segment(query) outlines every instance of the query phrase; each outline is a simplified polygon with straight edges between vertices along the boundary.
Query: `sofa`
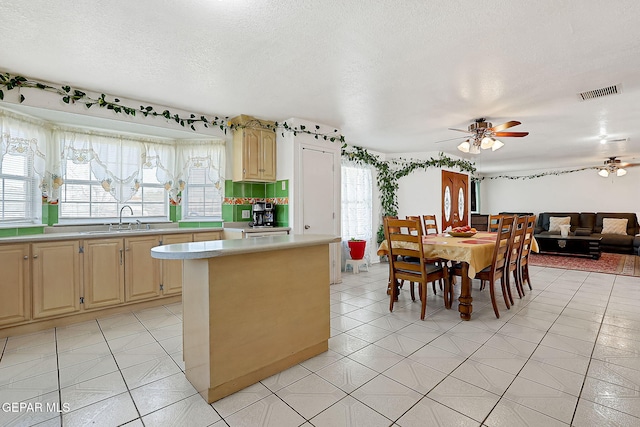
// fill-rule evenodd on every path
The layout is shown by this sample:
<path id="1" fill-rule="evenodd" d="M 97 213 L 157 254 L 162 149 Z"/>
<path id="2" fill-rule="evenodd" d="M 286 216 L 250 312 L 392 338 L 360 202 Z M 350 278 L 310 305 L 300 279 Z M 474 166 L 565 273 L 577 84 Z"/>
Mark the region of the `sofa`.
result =
<path id="1" fill-rule="evenodd" d="M 550 217 L 570 217 L 570 233 L 574 235 L 588 235 L 602 238 L 600 246 L 601 250 L 605 252 L 612 252 L 630 254 L 638 252 L 637 245 L 640 241 L 636 236 L 640 232 L 640 228 L 637 217 L 635 213 L 606 213 L 600 212 L 596 213 L 576 212 L 544 212 L 539 214 L 534 234 L 560 234 L 560 232 L 549 232 Z M 602 234 L 603 228 L 603 223 L 605 218 L 627 219 L 627 223 L 626 234 Z M 634 251 L 634 239 L 636 245 Z"/>

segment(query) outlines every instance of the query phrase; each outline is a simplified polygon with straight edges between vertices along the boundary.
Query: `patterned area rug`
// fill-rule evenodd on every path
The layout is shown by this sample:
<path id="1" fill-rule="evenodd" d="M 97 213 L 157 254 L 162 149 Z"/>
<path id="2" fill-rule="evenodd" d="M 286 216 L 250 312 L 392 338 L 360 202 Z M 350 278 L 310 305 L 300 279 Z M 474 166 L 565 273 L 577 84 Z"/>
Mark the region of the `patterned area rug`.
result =
<path id="1" fill-rule="evenodd" d="M 594 260 L 590 258 L 556 255 L 545 255 L 530 253 L 529 260 L 530 265 L 557 268 L 614 274 L 632 276 L 640 276 L 640 257 L 633 255 L 629 255 L 609 253 L 602 253 L 600 259 Z"/>

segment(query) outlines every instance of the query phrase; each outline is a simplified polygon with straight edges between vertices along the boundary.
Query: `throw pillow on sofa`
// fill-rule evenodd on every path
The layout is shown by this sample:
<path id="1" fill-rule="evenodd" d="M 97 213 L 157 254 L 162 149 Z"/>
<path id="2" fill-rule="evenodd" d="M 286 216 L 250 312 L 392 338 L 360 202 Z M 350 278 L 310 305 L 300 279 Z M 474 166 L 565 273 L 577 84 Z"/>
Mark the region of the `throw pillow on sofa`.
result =
<path id="1" fill-rule="evenodd" d="M 627 235 L 627 229 L 628 219 L 616 218 L 603 218 L 603 228 L 601 234 L 606 234 Z"/>
<path id="2" fill-rule="evenodd" d="M 571 217 L 550 217 L 549 220 L 549 229 L 548 231 L 552 233 L 560 233 L 561 231 L 560 225 L 570 225 L 570 223 Z"/>

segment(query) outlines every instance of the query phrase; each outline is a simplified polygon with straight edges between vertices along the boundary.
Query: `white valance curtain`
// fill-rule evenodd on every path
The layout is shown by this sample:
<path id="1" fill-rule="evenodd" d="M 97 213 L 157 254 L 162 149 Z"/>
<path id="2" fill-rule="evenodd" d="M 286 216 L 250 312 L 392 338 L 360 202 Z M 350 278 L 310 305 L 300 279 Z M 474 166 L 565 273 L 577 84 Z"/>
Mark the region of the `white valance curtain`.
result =
<path id="1" fill-rule="evenodd" d="M 2 158 L 7 154 L 21 156 L 32 156 L 32 167 L 41 180 L 45 180 L 46 170 L 46 143 L 49 131 L 44 123 L 33 120 L 24 120 L 8 112 L 0 110 L 0 173 L 2 166 Z"/>
<path id="2" fill-rule="evenodd" d="M 5 196 L 16 191 L 22 194 L 12 194 L 19 199 L 24 197 L 24 211 L 21 215 L 28 219 L 37 219 L 41 218 L 42 211 L 39 206 L 41 194 L 46 198 L 51 178 L 46 172 L 47 142 L 49 135 L 49 128 L 41 121 L 28 119 L 24 120 L 8 111 L 0 110 L 0 173 L 10 174 L 15 172 L 1 170 L 6 156 L 10 156 L 14 161 L 16 156 L 21 159 L 22 164 L 29 168 L 28 176 L 36 178 L 37 184 L 40 188 L 41 192 L 32 187 L 29 191 L 7 185 L 2 189 Z M 13 161 L 9 163 L 15 165 Z"/>
<path id="3" fill-rule="evenodd" d="M 63 127 L 8 111 L 0 109 L 0 169 L 5 154 L 31 156 L 34 172 L 40 177 L 43 196 L 48 197 L 50 202 L 58 200 L 59 188 L 63 183 L 67 160 L 79 164 L 89 164 L 92 173 L 101 183 L 103 188 L 121 203 L 128 201 L 139 190 L 144 168 L 156 168 L 156 177 L 168 193 L 172 202 L 179 202 L 180 194 L 188 180 L 190 168 L 205 168 L 208 176 L 218 189 L 222 189 L 225 172 L 225 143 L 223 139 L 173 140 L 142 137 Z"/>
<path id="4" fill-rule="evenodd" d="M 343 242 L 352 238 L 366 240 L 370 242 L 373 236 L 372 223 L 373 196 L 372 177 L 372 172 L 370 167 L 343 160 L 341 170 L 342 174 L 342 190 L 341 217 L 342 236 Z"/>
<path id="5" fill-rule="evenodd" d="M 122 203 L 130 199 L 139 189 L 144 157 L 145 148 L 142 142 L 115 136 L 110 136 L 58 129 L 54 129 L 53 134 L 61 153 L 60 175 L 64 177 L 66 170 L 66 159 L 78 164 L 89 164 L 93 174 L 101 183 L 103 189 L 111 194 L 117 200 Z"/>
<path id="6" fill-rule="evenodd" d="M 171 200 L 178 204 L 180 200 L 180 195 L 188 179 L 190 168 L 205 168 L 213 183 L 221 188 L 221 182 L 224 178 L 225 152 L 224 141 L 216 139 L 209 140 L 187 141 L 178 140 L 168 142 L 88 133 L 70 130 L 55 129 L 53 133 L 55 142 L 61 153 L 62 162 L 59 166 L 60 175 L 64 176 L 65 161 L 70 160 L 76 163 L 89 163 L 93 174 L 102 183 L 102 187 L 118 201 L 124 203 L 133 197 L 139 189 L 144 168 L 156 168 L 156 177 L 168 193 Z"/>

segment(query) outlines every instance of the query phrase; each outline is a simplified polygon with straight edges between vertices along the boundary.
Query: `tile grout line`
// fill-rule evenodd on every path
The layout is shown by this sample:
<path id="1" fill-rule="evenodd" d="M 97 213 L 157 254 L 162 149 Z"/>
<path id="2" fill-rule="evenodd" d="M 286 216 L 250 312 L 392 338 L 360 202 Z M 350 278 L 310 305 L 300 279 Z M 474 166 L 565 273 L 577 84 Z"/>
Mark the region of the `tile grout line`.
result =
<path id="1" fill-rule="evenodd" d="M 56 326 L 54 329 L 54 341 L 55 345 L 56 363 L 57 372 L 58 390 L 58 401 L 60 405 L 61 409 L 63 404 L 61 395 L 61 391 L 60 368 L 59 361 L 58 344 L 58 340 L 57 335 L 58 329 Z M 60 425 L 63 426 L 63 414 L 61 410 L 59 416 Z"/>
<path id="2" fill-rule="evenodd" d="M 116 358 L 109 344 L 109 340 L 106 337 L 98 319 L 96 319 L 97 324 L 100 331 L 103 337 L 116 366 L 121 377 L 127 389 L 127 392 L 131 400 L 138 415 L 139 416 L 135 419 L 127 421 L 127 423 L 139 419 L 143 426 L 145 425 L 140 412 L 136 403 L 132 396 L 131 391 L 127 382 L 124 376 Z"/>

